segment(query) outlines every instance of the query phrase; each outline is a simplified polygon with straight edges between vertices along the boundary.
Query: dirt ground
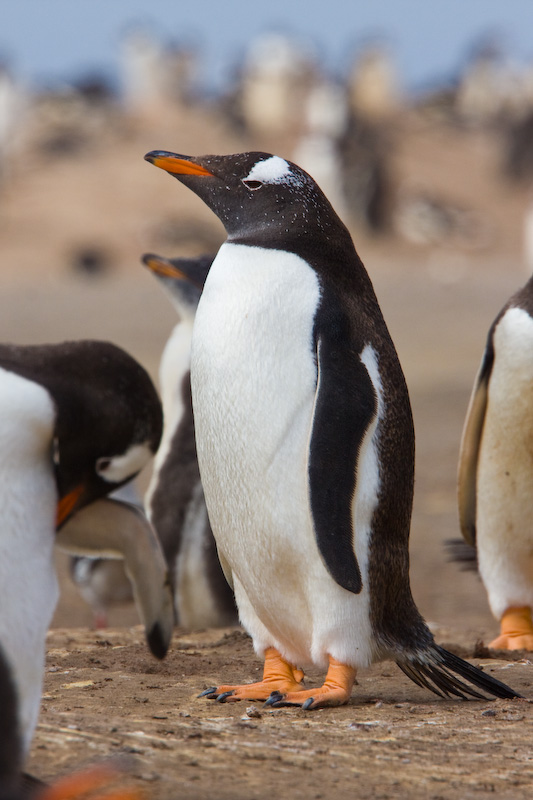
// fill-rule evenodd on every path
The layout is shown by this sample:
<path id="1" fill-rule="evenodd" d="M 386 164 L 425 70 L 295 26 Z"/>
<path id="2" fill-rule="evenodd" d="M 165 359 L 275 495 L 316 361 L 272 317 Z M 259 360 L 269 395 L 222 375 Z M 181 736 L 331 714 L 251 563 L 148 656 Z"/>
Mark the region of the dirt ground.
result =
<path id="1" fill-rule="evenodd" d="M 102 759 L 117 758 L 150 800 L 285 798 L 425 798 L 451 800 L 530 797 L 533 780 L 533 706 L 521 701 L 456 702 L 439 700 L 411 683 L 394 664 L 384 663 L 360 674 L 349 706 L 312 712 L 291 709 L 265 710 L 257 703 L 221 704 L 195 698 L 200 690 L 217 683 L 254 681 L 261 669 L 246 635 L 238 630 L 176 632 L 168 657 L 160 664 L 149 655 L 133 608 L 113 610 L 109 630 L 90 631 L 91 616 L 65 575 L 65 559 L 57 556 L 63 592 L 49 636 L 42 714 L 26 768 L 45 780 Z M 458 535 L 455 476 L 461 428 L 488 326 L 503 303 L 526 279 L 520 246 L 526 192 L 503 182 L 497 172 L 496 141 L 477 134 L 417 123 L 408 128 L 395 153 L 398 173 L 437 183 L 441 191 L 481 213 L 490 234 L 484 247 L 468 251 L 446 243 L 437 248 L 413 248 L 393 235 L 377 241 L 355 230 L 355 242 L 371 276 L 409 383 L 417 436 L 416 486 L 411 545 L 411 572 L 414 597 L 440 643 L 469 658 L 528 697 L 533 697 L 533 654 L 508 659 L 473 656 L 477 641 L 490 641 L 497 629 L 478 578 L 447 563 L 443 541 Z M 0 247 L 2 254 L 0 340 L 26 343 L 88 337 L 111 339 L 139 358 L 156 380 L 159 355 L 175 320 L 173 310 L 154 280 L 139 264 L 139 254 L 150 249 L 174 256 L 183 250 L 165 239 L 157 223 L 163 219 L 200 223 L 214 241 L 221 230 L 192 194 L 141 160 L 145 151 L 166 148 L 182 152 L 227 152 L 255 148 L 200 111 L 192 118 L 174 118 L 109 133 L 80 155 L 53 161 L 36 152 L 19 161 L 0 195 Z M 95 241 L 110 254 L 112 267 L 99 278 L 79 275 L 70 268 L 71 252 Z M 310 672 L 307 684 L 316 684 L 322 676 Z"/>

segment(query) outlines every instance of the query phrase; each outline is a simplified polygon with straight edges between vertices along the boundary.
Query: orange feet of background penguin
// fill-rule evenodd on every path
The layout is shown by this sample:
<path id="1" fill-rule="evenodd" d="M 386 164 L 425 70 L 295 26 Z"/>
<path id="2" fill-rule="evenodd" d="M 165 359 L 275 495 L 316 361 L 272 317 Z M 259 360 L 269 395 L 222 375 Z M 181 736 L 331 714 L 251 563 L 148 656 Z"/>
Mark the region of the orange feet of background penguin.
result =
<path id="1" fill-rule="evenodd" d="M 265 652 L 265 660 L 263 680 L 257 683 L 231 686 L 225 685 L 208 689 L 199 695 L 223 702 L 231 702 L 244 699 L 249 700 L 264 700 L 266 705 L 276 708 L 286 706 L 302 706 L 305 710 L 328 706 L 338 706 L 348 703 L 356 675 L 355 669 L 341 663 L 330 656 L 328 671 L 323 686 L 315 689 L 303 690 L 302 685 L 304 675 L 302 671 L 286 661 L 275 648 L 268 648 Z"/>
<path id="2" fill-rule="evenodd" d="M 507 609 L 504 613 L 500 621 L 500 635 L 493 641 L 489 645 L 490 648 L 495 649 L 518 650 L 522 649 L 533 651 L 533 631 L 532 610 L 528 607 L 517 607 Z"/>

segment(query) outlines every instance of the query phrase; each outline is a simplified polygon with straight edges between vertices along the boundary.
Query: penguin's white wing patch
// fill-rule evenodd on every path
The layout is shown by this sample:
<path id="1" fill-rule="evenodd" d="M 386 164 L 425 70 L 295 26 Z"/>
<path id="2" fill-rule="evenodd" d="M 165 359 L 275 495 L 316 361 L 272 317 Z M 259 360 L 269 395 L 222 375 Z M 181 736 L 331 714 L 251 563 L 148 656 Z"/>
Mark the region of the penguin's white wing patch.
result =
<path id="1" fill-rule="evenodd" d="M 460 525 L 463 537 L 468 544 L 475 546 L 476 540 L 476 514 L 477 472 L 480 446 L 487 405 L 488 393 L 488 380 L 491 372 L 486 368 L 487 356 L 485 355 L 477 375 L 466 416 L 461 440 L 458 471 L 458 504 Z"/>
<path id="2" fill-rule="evenodd" d="M 273 184 L 288 182 L 295 177 L 291 170 L 290 164 L 279 156 L 273 156 L 267 159 L 257 162 L 243 181 L 256 181 Z"/>
<path id="3" fill-rule="evenodd" d="M 109 482 L 118 483 L 132 477 L 141 470 L 152 456 L 152 452 L 148 444 L 136 444 L 131 446 L 124 454 L 118 456 L 108 457 L 103 457 L 97 460 L 96 471 L 100 477 Z"/>

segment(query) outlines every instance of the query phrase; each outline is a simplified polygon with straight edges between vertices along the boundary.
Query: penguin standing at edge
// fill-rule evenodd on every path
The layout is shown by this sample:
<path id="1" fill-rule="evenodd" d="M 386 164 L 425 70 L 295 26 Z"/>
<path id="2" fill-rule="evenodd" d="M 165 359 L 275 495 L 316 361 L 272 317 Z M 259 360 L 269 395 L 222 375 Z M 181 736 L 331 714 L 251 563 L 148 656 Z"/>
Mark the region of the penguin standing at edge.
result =
<path id="1" fill-rule="evenodd" d="M 463 430 L 458 473 L 458 493 L 460 524 L 464 539 L 477 550 L 478 568 L 488 596 L 491 611 L 500 624 L 500 635 L 488 646 L 497 649 L 525 649 L 533 651 L 533 492 L 533 278 L 520 290 L 514 294 L 498 315 L 490 328 L 480 369 L 476 379 Z"/>
<path id="2" fill-rule="evenodd" d="M 148 642 L 155 656 L 165 656 L 173 628 L 172 604 L 164 560 L 156 538 L 144 515 L 132 506 L 106 499 L 106 495 L 137 474 L 158 447 L 162 426 L 161 402 L 145 370 L 129 354 L 106 342 L 83 341 L 34 346 L 0 345 L 0 506 L 3 515 L 0 536 L 0 645 L 16 686 L 18 723 L 24 756 L 28 751 L 39 712 L 44 665 L 45 640 L 59 594 L 53 557 L 55 544 L 71 552 L 124 556 L 136 586 Z"/>
<path id="3" fill-rule="evenodd" d="M 197 311 L 193 333 L 191 379 L 199 464 L 209 515 L 225 573 L 233 586 L 242 624 L 251 635 L 256 652 L 265 659 L 263 681 L 248 686 L 219 685 L 203 693 L 218 700 L 265 699 L 269 705 L 299 705 L 306 709 L 348 703 L 357 670 L 385 658 L 392 658 L 413 681 L 441 695 L 484 697 L 467 682 L 499 697 L 517 697 L 514 691 L 437 645 L 416 607 L 410 591 L 408 546 L 414 475 L 414 433 L 407 386 L 371 283 L 348 232 L 313 179 L 293 163 L 266 153 L 192 157 L 155 150 L 144 157 L 191 188 L 220 217 L 228 234 L 211 267 Z M 312 663 L 328 671 L 322 688 L 302 689 L 302 666 Z"/>
<path id="4" fill-rule="evenodd" d="M 164 419 L 162 440 L 155 457 L 151 481 L 145 497 L 146 510 L 159 538 L 168 564 L 173 585 L 175 610 L 178 624 L 190 630 L 235 625 L 238 621 L 233 593 L 223 574 L 208 516 L 199 471 L 195 440 L 190 381 L 190 355 L 193 324 L 199 299 L 214 256 L 201 256 L 195 259 L 167 259 L 148 253 L 141 260 L 159 280 L 180 317 L 163 351 L 159 370 Z"/>

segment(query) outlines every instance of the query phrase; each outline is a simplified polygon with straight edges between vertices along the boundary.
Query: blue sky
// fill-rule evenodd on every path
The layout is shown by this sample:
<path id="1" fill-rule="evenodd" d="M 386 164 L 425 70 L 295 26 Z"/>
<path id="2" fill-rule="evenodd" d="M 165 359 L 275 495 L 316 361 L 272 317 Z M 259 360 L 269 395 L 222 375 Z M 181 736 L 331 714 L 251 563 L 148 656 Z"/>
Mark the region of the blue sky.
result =
<path id="1" fill-rule="evenodd" d="M 0 53 L 10 61 L 14 72 L 26 80 L 43 85 L 79 76 L 90 71 L 102 70 L 115 77 L 117 73 L 117 53 L 122 34 L 131 25 L 144 22 L 162 39 L 195 42 L 200 49 L 205 67 L 204 81 L 208 84 L 219 84 L 231 71 L 250 42 L 263 30 L 284 29 L 313 43 L 328 70 L 341 71 L 353 49 L 369 38 L 377 35 L 389 43 L 406 86 L 416 88 L 451 77 L 463 62 L 473 41 L 485 33 L 499 33 L 508 53 L 519 62 L 533 60 L 533 0 L 204 0 L 22 0 L 0 0 Z"/>

